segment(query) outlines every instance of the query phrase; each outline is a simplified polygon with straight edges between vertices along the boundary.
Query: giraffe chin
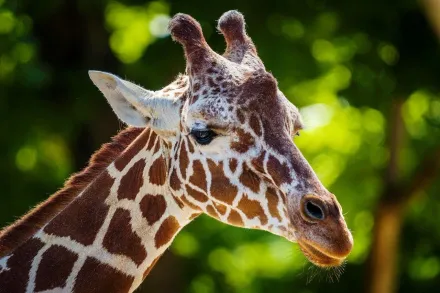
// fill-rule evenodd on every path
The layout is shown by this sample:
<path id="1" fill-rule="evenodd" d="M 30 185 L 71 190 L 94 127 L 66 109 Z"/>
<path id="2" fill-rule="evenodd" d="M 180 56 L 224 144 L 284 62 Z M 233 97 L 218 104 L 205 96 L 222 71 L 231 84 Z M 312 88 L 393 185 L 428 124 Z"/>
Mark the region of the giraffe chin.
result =
<path id="1" fill-rule="evenodd" d="M 299 246 L 304 255 L 306 256 L 308 260 L 312 262 L 316 266 L 324 268 L 337 267 L 343 264 L 345 259 L 345 257 L 336 257 L 323 252 L 323 251 L 319 249 L 312 245 L 302 241 L 298 241 Z"/>

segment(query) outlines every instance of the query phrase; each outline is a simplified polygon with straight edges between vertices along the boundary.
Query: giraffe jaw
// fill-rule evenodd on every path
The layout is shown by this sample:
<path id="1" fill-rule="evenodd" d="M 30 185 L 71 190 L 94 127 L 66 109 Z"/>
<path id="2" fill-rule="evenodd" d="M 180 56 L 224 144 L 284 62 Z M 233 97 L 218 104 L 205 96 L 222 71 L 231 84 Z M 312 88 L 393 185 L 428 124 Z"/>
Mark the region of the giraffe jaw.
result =
<path id="1" fill-rule="evenodd" d="M 305 241 L 298 240 L 298 244 L 301 250 L 306 257 L 315 265 L 323 268 L 336 267 L 341 265 L 344 263 L 346 256 L 343 257 L 332 255 L 320 249 L 315 245 L 310 244 Z"/>

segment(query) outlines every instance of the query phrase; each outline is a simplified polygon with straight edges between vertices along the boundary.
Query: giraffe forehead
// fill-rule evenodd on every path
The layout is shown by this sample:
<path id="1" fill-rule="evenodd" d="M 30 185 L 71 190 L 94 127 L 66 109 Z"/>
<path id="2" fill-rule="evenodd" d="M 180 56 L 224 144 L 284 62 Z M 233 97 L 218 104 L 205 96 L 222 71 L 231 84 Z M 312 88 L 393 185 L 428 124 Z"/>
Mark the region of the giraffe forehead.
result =
<path id="1" fill-rule="evenodd" d="M 301 128 L 300 116 L 296 107 L 292 105 L 278 88 L 276 80 L 271 74 L 263 70 L 252 70 L 248 68 L 227 63 L 225 67 L 207 67 L 205 74 L 190 78 L 190 86 L 188 90 L 188 97 L 186 111 L 184 118 L 187 127 L 191 128 L 196 122 L 201 122 L 207 125 L 214 125 L 220 128 L 234 128 L 244 124 L 252 124 L 259 129 L 264 128 L 280 129 L 287 128 L 288 132 Z"/>
<path id="2" fill-rule="evenodd" d="M 221 95 L 216 97 L 212 97 L 201 99 L 195 103 L 189 106 L 186 121 L 189 127 L 199 121 L 203 121 L 207 124 L 219 126 L 217 127 L 221 128 L 225 128 L 229 126 L 234 123 L 236 116 L 235 114 L 236 110 L 236 105 L 231 98 L 222 97 Z"/>

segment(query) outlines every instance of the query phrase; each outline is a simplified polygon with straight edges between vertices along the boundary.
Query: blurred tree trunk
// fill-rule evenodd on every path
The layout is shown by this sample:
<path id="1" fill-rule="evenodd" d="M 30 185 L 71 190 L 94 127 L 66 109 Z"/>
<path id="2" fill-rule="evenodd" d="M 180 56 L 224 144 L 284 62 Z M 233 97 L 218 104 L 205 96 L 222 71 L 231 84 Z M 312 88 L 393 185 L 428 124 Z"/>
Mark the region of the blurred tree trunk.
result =
<path id="1" fill-rule="evenodd" d="M 400 179 L 400 173 L 399 158 L 405 142 L 405 133 L 402 116 L 403 100 L 393 100 L 389 126 L 389 141 L 390 159 L 384 186 L 384 192 L 380 197 L 376 210 L 371 249 L 368 259 L 368 267 L 366 283 L 366 293 L 394 293 L 398 287 L 397 276 L 397 270 L 400 235 L 406 207 L 429 186 L 436 177 L 440 168 L 440 147 L 425 157 L 415 172 L 409 185 L 403 185 Z M 421 0 L 421 5 L 432 28 L 440 39 L 440 0 Z"/>
<path id="2" fill-rule="evenodd" d="M 398 245 L 401 227 L 402 217 L 402 209 L 400 204 L 395 200 L 396 196 L 399 177 L 399 155 L 404 143 L 404 127 L 401 112 L 403 99 L 393 100 L 389 126 L 389 142 L 390 158 L 386 176 L 384 191 L 379 200 L 375 217 L 375 223 L 373 231 L 373 237 L 371 249 L 369 257 L 369 267 L 367 281 L 367 292 L 372 293 L 383 293 L 394 292 L 395 286 L 395 282 Z"/>
<path id="3" fill-rule="evenodd" d="M 371 249 L 368 259 L 368 267 L 366 285 L 366 293 L 391 293 L 395 292 L 398 285 L 397 280 L 397 267 L 398 261 L 399 243 L 403 219 L 406 207 L 432 183 L 440 169 L 440 147 L 435 150 L 422 161 L 413 176 L 409 185 L 403 184 L 400 177 L 400 173 L 399 158 L 405 142 L 405 133 L 402 115 L 403 100 L 397 99 L 393 101 L 389 127 L 389 142 L 390 158 L 384 186 L 384 191 L 380 197 L 376 210 Z"/>
<path id="4" fill-rule="evenodd" d="M 425 13 L 428 19 L 438 38 L 440 38 L 440 1 L 436 0 L 425 0 L 421 1 L 421 3 L 425 11 Z"/>

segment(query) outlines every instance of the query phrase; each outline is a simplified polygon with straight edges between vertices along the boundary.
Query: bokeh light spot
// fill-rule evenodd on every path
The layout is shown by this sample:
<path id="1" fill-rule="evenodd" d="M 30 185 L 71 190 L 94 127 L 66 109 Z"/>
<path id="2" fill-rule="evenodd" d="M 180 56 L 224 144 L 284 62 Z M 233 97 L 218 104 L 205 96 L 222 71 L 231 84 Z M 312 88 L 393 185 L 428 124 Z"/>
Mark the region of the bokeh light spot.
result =
<path id="1" fill-rule="evenodd" d="M 35 166 L 37 161 L 37 153 L 36 149 L 30 146 L 25 146 L 21 148 L 17 151 L 16 158 L 16 167 L 22 171 L 28 171 L 32 170 Z"/>
<path id="2" fill-rule="evenodd" d="M 199 244 L 197 240 L 191 233 L 185 231 L 181 231 L 178 235 L 174 241 L 172 247 L 173 252 L 174 252 L 179 255 L 187 257 L 190 257 L 197 253 L 199 249 Z"/>
<path id="3" fill-rule="evenodd" d="M 16 20 L 14 16 L 11 11 L 5 10 L 0 10 L 0 34 L 6 34 L 10 33 L 13 29 L 15 25 Z"/>

